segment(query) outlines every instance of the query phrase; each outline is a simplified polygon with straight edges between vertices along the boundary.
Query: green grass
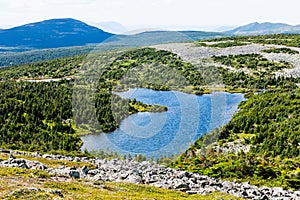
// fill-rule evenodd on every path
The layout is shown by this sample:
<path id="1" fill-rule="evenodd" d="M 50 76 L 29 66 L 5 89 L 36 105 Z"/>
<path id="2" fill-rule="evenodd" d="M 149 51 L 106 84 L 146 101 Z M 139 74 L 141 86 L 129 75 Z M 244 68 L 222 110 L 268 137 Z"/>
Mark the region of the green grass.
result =
<path id="1" fill-rule="evenodd" d="M 0 170 L 0 175 L 1 179 L 4 179 L 8 177 L 17 175 L 18 177 L 29 178 L 48 178 L 51 176 L 45 171 L 41 170 L 25 169 L 21 168 L 17 168 L 1 167 Z"/>

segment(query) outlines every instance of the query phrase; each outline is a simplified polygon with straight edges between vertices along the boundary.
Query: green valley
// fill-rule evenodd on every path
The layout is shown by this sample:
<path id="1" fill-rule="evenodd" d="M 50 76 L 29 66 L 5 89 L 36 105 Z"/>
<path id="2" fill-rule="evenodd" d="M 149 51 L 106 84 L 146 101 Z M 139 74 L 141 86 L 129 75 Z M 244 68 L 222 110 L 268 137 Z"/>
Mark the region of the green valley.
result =
<path id="1" fill-rule="evenodd" d="M 168 108 L 162 105 L 149 105 L 133 99 L 122 98 L 116 93 L 126 91 L 131 88 L 146 88 L 158 91 L 179 91 L 191 94 L 202 95 L 217 91 L 237 92 L 244 93 L 247 100 L 240 103 L 238 110 L 228 124 L 202 136 L 173 162 L 168 166 L 225 180 L 241 182 L 250 181 L 251 184 L 260 186 L 281 187 L 298 191 L 300 187 L 300 92 L 299 88 L 300 78 L 297 74 L 299 67 L 293 60 L 299 53 L 299 35 L 283 35 L 245 36 L 213 39 L 192 44 L 190 48 L 199 48 L 203 50 L 217 50 L 222 53 L 210 54 L 204 58 L 197 58 L 193 63 L 173 52 L 152 47 L 125 49 L 106 52 L 96 52 L 55 59 L 8 67 L 0 69 L 0 148 L 25 151 L 78 156 L 92 156 L 90 152 L 82 151 L 82 141 L 79 135 L 90 134 L 108 134 L 119 128 L 122 121 L 130 115 L 140 112 L 166 112 Z M 124 197 L 123 191 L 132 192 L 139 196 L 141 190 L 150 191 L 148 195 L 152 198 L 161 198 L 161 194 L 167 194 L 179 199 L 194 198 L 181 193 L 175 193 L 150 187 L 110 183 L 101 183 L 104 196 L 113 192 L 117 197 Z M 80 196 L 82 191 L 89 190 L 93 196 L 95 191 L 93 184 L 80 181 L 65 183 L 55 183 L 47 179 L 43 186 L 62 189 L 73 198 Z M 261 45 L 254 53 L 238 53 L 229 51 L 236 48 L 246 48 L 250 44 Z M 92 114 L 83 107 L 94 99 L 92 110 L 96 117 L 96 122 L 91 120 Z M 80 85 L 77 81 L 90 72 L 97 76 L 85 78 L 89 85 Z M 272 59 L 268 55 L 275 56 L 290 56 L 287 60 Z M 2 168 L 2 174 L 8 171 L 12 176 L 16 176 L 15 172 Z M 105 56 L 109 62 L 102 63 L 98 59 Z M 87 93 L 90 86 L 95 93 L 91 96 Z M 19 177 L 20 181 L 29 177 Z M 32 173 L 25 170 L 23 174 Z M 216 197 L 224 197 L 218 193 Z M 280 47 L 267 45 L 281 45 Z M 74 104 L 75 97 L 78 104 Z"/>

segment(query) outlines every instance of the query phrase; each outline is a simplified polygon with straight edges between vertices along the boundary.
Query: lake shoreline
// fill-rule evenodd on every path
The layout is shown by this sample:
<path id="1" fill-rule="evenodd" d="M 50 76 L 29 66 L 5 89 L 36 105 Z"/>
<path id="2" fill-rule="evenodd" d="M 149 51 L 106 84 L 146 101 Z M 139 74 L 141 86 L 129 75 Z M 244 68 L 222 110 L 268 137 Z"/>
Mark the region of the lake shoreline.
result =
<path id="1" fill-rule="evenodd" d="M 244 100 L 244 94 L 237 93 L 233 94 L 225 92 L 216 92 L 199 96 L 176 91 L 157 91 L 139 88 L 130 90 L 122 93 L 121 98 L 134 98 L 144 103 L 151 105 L 155 104 L 167 106 L 167 112 L 139 112 L 125 118 L 121 123 L 119 128 L 112 132 L 106 133 L 101 132 L 89 134 L 79 135 L 83 142 L 82 151 L 86 149 L 90 151 L 110 149 L 114 152 L 124 155 L 130 154 L 135 155 L 140 154 L 145 155 L 149 158 L 155 158 L 160 157 L 164 154 L 165 156 L 179 154 L 191 145 L 197 138 L 206 133 L 211 131 L 216 128 L 224 125 L 230 120 L 232 115 L 236 110 L 239 102 Z M 166 153 L 159 154 L 162 150 Z"/>

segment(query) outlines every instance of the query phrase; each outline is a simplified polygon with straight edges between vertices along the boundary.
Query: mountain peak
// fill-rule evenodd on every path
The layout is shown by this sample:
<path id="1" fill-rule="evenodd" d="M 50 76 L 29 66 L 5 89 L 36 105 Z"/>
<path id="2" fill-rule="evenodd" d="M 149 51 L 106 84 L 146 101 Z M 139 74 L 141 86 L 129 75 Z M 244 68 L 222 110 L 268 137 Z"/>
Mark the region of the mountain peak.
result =
<path id="1" fill-rule="evenodd" d="M 78 32 L 80 30 L 77 28 L 88 29 L 92 29 L 97 30 L 95 29 L 102 31 L 102 30 L 97 28 L 93 26 L 91 26 L 81 21 L 71 18 L 59 18 L 57 19 L 51 19 L 33 23 L 22 25 L 24 26 L 21 26 L 13 28 L 11 29 L 15 29 L 27 27 L 37 27 L 40 29 L 44 28 L 46 29 L 53 28 L 53 31 L 58 31 L 55 29 L 71 29 L 69 30 L 76 28 Z"/>
<path id="2" fill-rule="evenodd" d="M 39 25 L 44 25 L 48 24 L 46 25 L 62 24 L 85 24 L 84 22 L 71 18 L 58 18 L 54 19 L 49 19 L 37 22 L 29 23 L 24 25 L 18 26 L 21 27 L 29 27 Z M 19 27 L 15 27 L 13 28 L 17 28 Z"/>
<path id="3" fill-rule="evenodd" d="M 4 30 L 0 30 L 0 46 L 23 46 L 37 48 L 50 48 L 72 46 L 76 46 L 85 45 L 89 43 L 100 43 L 113 35 L 98 28 L 89 25 L 81 21 L 71 18 L 62 18 L 58 19 L 51 19 L 33 23 L 28 24 Z"/>
<path id="4" fill-rule="evenodd" d="M 49 23 L 58 22 L 79 22 L 84 23 L 79 20 L 72 18 L 52 18 L 54 19 L 49 19 L 38 22 L 36 23 L 41 23 L 45 22 L 47 23 L 51 22 Z"/>
<path id="5" fill-rule="evenodd" d="M 287 24 L 281 23 L 276 23 L 264 22 L 262 23 L 256 22 L 242 26 L 238 27 L 232 30 L 224 32 L 227 34 L 242 35 L 256 35 L 265 34 L 284 33 L 290 33 L 294 31 L 299 33 L 300 29 L 298 30 L 293 29 L 293 26 Z"/>

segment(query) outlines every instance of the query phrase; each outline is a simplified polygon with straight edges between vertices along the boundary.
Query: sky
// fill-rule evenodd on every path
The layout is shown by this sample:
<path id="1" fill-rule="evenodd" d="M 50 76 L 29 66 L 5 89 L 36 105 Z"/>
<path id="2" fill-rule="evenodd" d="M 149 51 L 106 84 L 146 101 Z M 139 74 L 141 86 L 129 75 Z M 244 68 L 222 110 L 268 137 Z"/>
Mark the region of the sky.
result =
<path id="1" fill-rule="evenodd" d="M 8 28 L 28 23 L 40 21 L 47 19 L 58 18 L 74 18 L 83 21 L 92 25 L 96 25 L 101 22 L 108 21 L 114 21 L 120 23 L 129 29 L 140 28 L 155 28 L 176 29 L 180 30 L 185 29 L 207 29 L 224 26 L 236 26 L 243 25 L 254 22 L 275 22 L 288 23 L 293 25 L 300 24 L 300 16 L 299 12 L 300 4 L 300 0 L 216 0 L 0 0 L 0 28 Z"/>

